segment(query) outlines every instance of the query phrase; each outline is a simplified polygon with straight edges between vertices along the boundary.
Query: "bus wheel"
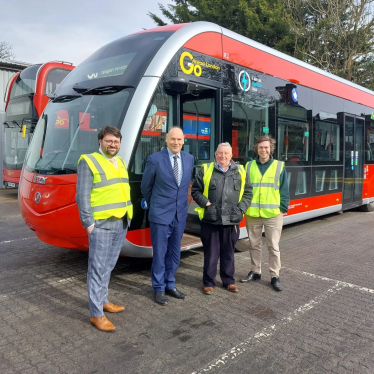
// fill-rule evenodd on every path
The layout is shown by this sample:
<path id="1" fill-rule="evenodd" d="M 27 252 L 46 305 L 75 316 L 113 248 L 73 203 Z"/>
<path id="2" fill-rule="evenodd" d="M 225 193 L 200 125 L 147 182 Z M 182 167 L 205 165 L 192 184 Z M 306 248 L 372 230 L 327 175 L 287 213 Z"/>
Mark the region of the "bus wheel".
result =
<path id="1" fill-rule="evenodd" d="M 374 210 L 374 202 L 370 202 L 369 204 L 365 204 L 361 206 L 360 205 L 360 210 L 366 212 L 373 212 Z"/>
<path id="2" fill-rule="evenodd" d="M 249 240 L 246 238 L 237 241 L 236 246 L 235 248 L 237 252 L 244 252 L 249 250 Z"/>

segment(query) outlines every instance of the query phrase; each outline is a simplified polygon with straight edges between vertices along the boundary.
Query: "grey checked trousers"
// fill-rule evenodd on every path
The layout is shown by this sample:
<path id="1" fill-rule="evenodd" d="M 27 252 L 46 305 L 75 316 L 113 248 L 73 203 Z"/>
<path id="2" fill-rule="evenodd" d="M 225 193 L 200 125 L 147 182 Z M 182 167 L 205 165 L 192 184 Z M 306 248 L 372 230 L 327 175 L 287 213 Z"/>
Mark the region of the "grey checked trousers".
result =
<path id="1" fill-rule="evenodd" d="M 89 305 L 90 317 L 100 317 L 104 315 L 103 310 L 103 304 L 108 303 L 108 289 L 111 273 L 119 257 L 120 251 L 125 239 L 128 227 L 124 228 L 123 220 L 118 220 L 111 229 L 104 229 L 95 227 L 89 236 L 89 254 L 88 265 L 87 284 Z"/>

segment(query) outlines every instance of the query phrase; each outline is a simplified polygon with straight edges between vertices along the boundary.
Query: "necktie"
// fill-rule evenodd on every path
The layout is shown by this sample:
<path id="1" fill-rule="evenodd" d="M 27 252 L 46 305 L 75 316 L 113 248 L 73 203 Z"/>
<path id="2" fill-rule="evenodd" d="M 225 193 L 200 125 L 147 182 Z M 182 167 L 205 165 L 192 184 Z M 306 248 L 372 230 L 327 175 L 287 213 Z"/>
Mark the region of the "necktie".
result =
<path id="1" fill-rule="evenodd" d="M 177 160 L 179 156 L 175 155 L 173 156 L 174 160 L 174 175 L 178 185 L 179 185 L 179 169 Z"/>
<path id="2" fill-rule="evenodd" d="M 115 159 L 113 158 L 109 158 L 109 160 L 112 164 L 113 165 L 116 167 L 117 167 L 116 164 Z"/>

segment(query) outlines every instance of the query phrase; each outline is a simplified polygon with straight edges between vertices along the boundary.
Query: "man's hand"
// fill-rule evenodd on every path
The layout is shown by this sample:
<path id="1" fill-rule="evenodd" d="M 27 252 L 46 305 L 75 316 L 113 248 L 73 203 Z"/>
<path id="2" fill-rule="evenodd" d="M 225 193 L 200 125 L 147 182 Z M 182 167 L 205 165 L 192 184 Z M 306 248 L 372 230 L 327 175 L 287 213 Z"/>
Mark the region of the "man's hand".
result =
<path id="1" fill-rule="evenodd" d="M 86 229 L 89 236 L 90 233 L 91 235 L 91 233 L 93 230 L 95 226 L 93 226 L 95 225 L 91 226 Z"/>
<path id="2" fill-rule="evenodd" d="M 208 201 L 206 205 L 207 208 L 209 206 L 212 205 L 210 201 Z"/>

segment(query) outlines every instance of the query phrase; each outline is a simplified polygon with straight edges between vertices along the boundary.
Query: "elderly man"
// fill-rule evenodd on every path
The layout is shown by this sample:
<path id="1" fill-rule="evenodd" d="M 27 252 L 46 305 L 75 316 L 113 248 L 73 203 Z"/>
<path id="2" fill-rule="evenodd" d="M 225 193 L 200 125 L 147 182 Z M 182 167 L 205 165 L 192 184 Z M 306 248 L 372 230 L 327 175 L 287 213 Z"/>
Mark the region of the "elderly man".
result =
<path id="1" fill-rule="evenodd" d="M 245 278 L 241 279 L 241 282 L 246 282 L 255 281 L 261 279 L 262 230 L 264 228 L 266 241 L 268 246 L 269 256 L 269 267 L 272 287 L 277 291 L 281 291 L 283 288 L 279 279 L 279 274 L 281 267 L 279 244 L 283 223 L 283 213 L 287 213 L 290 198 L 286 171 L 283 162 L 276 160 L 272 157 L 275 147 L 275 139 L 266 135 L 258 138 L 255 143 L 254 150 L 258 155 L 254 160 L 247 163 L 246 167 L 247 175 L 253 188 L 253 195 L 250 206 L 245 216 L 247 229 L 250 243 L 251 270 Z"/>
<path id="2" fill-rule="evenodd" d="M 239 226 L 244 214 L 248 209 L 251 197 L 251 188 L 246 178 L 246 174 L 243 167 L 232 162 L 232 149 L 229 143 L 220 143 L 215 153 L 215 162 L 210 164 L 204 164 L 197 175 L 191 193 L 193 198 L 200 208 L 195 208 L 199 213 L 199 217 L 201 221 L 201 238 L 204 248 L 203 292 L 208 295 L 212 295 L 216 284 L 216 277 L 218 260 L 220 257 L 220 276 L 224 287 L 230 292 L 238 292 L 238 288 L 235 284 L 235 273 L 234 254 L 236 242 L 239 238 Z"/>

